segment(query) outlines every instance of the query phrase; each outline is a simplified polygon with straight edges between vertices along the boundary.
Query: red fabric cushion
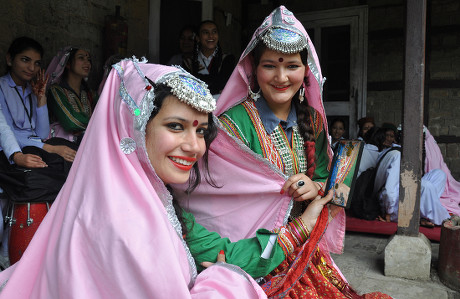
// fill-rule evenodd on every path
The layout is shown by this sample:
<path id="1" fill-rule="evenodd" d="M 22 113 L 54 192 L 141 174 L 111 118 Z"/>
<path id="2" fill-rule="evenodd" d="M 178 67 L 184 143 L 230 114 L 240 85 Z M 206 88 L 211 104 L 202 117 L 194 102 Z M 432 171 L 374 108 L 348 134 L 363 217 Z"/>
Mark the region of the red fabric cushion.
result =
<path id="1" fill-rule="evenodd" d="M 346 218 L 346 231 L 360 232 L 377 234 L 392 235 L 396 233 L 397 229 L 397 223 L 393 222 L 383 222 L 378 220 L 374 220 L 370 221 L 357 218 L 347 215 Z M 429 228 L 420 226 L 419 231 L 425 235 L 429 240 L 440 242 L 441 226 L 436 226 L 433 228 Z"/>

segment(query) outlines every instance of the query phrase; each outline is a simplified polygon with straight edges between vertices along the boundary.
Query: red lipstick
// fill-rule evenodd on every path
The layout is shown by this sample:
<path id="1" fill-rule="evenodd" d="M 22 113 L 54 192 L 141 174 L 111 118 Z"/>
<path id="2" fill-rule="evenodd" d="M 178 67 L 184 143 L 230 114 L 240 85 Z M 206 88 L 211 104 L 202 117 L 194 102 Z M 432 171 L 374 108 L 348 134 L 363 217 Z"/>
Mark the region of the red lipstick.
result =
<path id="1" fill-rule="evenodd" d="M 193 166 L 197 159 L 193 157 L 177 156 L 170 156 L 169 158 L 173 164 L 175 166 L 180 169 L 185 171 L 189 171 Z M 180 161 L 181 160 L 183 160 L 187 162 L 191 162 L 192 163 L 187 163 L 187 165 Z"/>

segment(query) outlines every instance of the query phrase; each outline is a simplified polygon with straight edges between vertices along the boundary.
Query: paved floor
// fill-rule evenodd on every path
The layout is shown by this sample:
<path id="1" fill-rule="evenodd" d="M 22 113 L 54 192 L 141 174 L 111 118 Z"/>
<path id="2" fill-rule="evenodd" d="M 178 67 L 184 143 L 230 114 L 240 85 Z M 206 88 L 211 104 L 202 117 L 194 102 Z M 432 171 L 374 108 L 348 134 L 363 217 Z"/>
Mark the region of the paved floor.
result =
<path id="1" fill-rule="evenodd" d="M 384 250 L 389 240 L 389 236 L 367 234 L 361 233 L 347 232 L 345 240 L 345 249 L 342 255 L 332 255 L 339 268 L 352 286 L 360 293 L 365 293 L 379 291 L 387 294 L 397 299 L 460 299 L 460 293 L 453 290 L 447 287 L 441 282 L 437 273 L 439 243 L 432 241 L 432 253 L 431 276 L 430 280 L 412 280 L 393 277 L 388 277 L 384 275 Z"/>

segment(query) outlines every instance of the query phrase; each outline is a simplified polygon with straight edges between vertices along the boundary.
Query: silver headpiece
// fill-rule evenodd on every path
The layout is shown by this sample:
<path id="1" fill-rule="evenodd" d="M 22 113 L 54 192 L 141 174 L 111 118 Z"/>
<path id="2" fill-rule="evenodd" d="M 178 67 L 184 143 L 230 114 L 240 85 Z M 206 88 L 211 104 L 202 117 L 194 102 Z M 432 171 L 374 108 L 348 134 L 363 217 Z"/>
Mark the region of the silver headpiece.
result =
<path id="1" fill-rule="evenodd" d="M 300 22 L 294 17 L 293 13 L 283 6 L 280 6 L 273 11 L 269 16 L 267 16 L 260 27 L 256 29 L 253 39 L 249 43 L 242 56 L 244 57 L 250 53 L 261 40 L 269 49 L 286 54 L 298 53 L 308 47 L 307 37 L 295 26 L 301 26 Z"/>
<path id="2" fill-rule="evenodd" d="M 307 47 L 307 41 L 304 35 L 294 26 L 295 22 L 292 12 L 283 7 L 282 9 L 281 7 L 274 10 L 272 17 L 271 23 L 267 30 L 262 34 L 261 39 L 268 48 L 286 54 L 298 53 Z"/>
<path id="3" fill-rule="evenodd" d="M 208 113 L 213 112 L 216 108 L 216 100 L 212 96 L 206 84 L 202 81 L 196 78 L 184 71 L 178 70 L 177 72 L 169 73 L 159 78 L 155 83 L 160 84 L 165 84 L 170 87 L 173 94 L 181 101 L 191 106 L 200 111 Z"/>
<path id="4" fill-rule="evenodd" d="M 307 43 L 305 39 L 302 35 L 287 29 L 281 28 L 270 28 L 262 38 L 261 38 L 265 45 L 272 50 L 286 54 L 298 53 L 307 47 Z"/>

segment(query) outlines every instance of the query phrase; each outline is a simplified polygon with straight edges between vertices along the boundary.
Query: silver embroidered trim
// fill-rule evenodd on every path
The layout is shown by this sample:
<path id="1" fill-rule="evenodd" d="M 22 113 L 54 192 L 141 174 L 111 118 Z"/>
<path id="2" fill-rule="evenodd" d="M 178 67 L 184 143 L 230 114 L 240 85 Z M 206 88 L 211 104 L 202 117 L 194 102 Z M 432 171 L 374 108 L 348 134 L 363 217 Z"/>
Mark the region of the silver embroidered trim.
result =
<path id="1" fill-rule="evenodd" d="M 191 279 L 189 285 L 189 289 L 194 285 L 197 275 L 197 271 L 195 261 L 182 235 L 182 228 L 172 203 L 172 196 L 162 181 L 158 176 L 152 166 L 148 157 L 145 141 L 145 133 L 147 124 L 154 107 L 154 87 L 146 91 L 138 106 L 129 94 L 125 86 L 124 79 L 124 71 L 119 63 L 113 66 L 116 69 L 120 79 L 120 95 L 123 101 L 127 104 L 131 111 L 136 108 L 140 110 L 138 116 L 133 112 L 134 138 L 134 143 L 137 147 L 137 154 L 143 168 L 148 175 L 153 187 L 156 191 L 166 210 L 168 219 L 176 232 L 183 245 L 189 264 L 189 270 Z M 140 61 L 134 57 L 130 59 L 133 63 L 140 77 L 142 78 L 146 85 L 150 85 L 137 64 L 148 62 L 145 58 Z"/>
<path id="2" fill-rule="evenodd" d="M 289 16 L 293 16 L 293 13 L 289 10 L 288 9 L 284 9 L 283 11 L 282 9 L 282 13 Z"/>
<path id="3" fill-rule="evenodd" d="M 218 129 L 231 138 L 240 148 L 244 152 L 254 157 L 259 162 L 264 164 L 269 167 L 272 171 L 281 177 L 285 180 L 289 179 L 278 167 L 262 156 L 256 153 L 243 142 L 243 141 L 227 132 L 216 116 L 213 115 L 214 121 L 217 125 Z M 289 205 L 283 218 L 284 220 L 284 225 L 287 224 L 293 205 L 293 200 L 292 196 Z M 241 130 L 236 123 L 235 126 L 240 132 Z"/>
<path id="4" fill-rule="evenodd" d="M 191 106 L 200 111 L 208 113 L 213 112 L 216 107 L 216 100 L 212 96 L 206 84 L 202 81 L 194 77 L 182 70 L 178 70 L 177 72 L 169 73 L 163 76 L 155 82 L 159 84 L 165 84 L 170 87 L 173 94 L 183 102 Z"/>
<path id="5" fill-rule="evenodd" d="M 120 147 L 123 153 L 128 154 L 130 154 L 135 151 L 136 147 L 136 143 L 133 139 L 129 137 L 124 137 L 120 142 Z"/>
<path id="6" fill-rule="evenodd" d="M 269 26 L 270 23 L 268 19 L 267 21 L 268 16 L 264 21 L 262 25 L 261 24 L 261 29 L 264 29 Z"/>
<path id="7" fill-rule="evenodd" d="M 124 71 L 121 65 L 120 64 L 116 64 L 112 67 L 116 70 L 121 82 L 120 81 L 119 93 L 122 100 L 128 105 L 129 109 L 133 115 L 139 114 L 141 112 L 140 111 L 136 103 L 132 97 L 131 97 L 126 88 L 124 80 L 123 81 L 124 75 Z M 134 60 L 133 63 L 135 63 Z"/>
<path id="8" fill-rule="evenodd" d="M 293 18 L 289 17 L 285 17 L 284 19 L 285 23 L 290 24 L 288 25 L 293 25 L 295 24 L 295 20 Z"/>
<path id="9" fill-rule="evenodd" d="M 9 279 L 6 280 L 1 284 L 0 289 L 0 294 L 2 290 L 3 292 L 3 290 L 7 284 L 7 283 Z"/>
<path id="10" fill-rule="evenodd" d="M 295 174 L 294 168 L 295 169 L 289 144 L 286 144 L 286 140 L 282 136 L 279 126 L 277 126 L 270 136 L 274 144 L 276 149 L 280 154 L 282 160 L 284 164 L 284 173 L 289 177 Z M 305 172 L 307 163 L 303 143 L 304 143 L 303 138 L 300 134 L 297 126 L 293 126 L 293 130 L 292 135 L 293 143 L 299 163 L 298 168 L 299 172 Z"/>
<path id="11" fill-rule="evenodd" d="M 266 33 L 261 38 L 265 45 L 272 50 L 286 54 L 298 53 L 307 47 L 307 42 L 304 36 L 298 33 L 288 29 L 279 27 L 273 27 L 268 29 Z"/>

